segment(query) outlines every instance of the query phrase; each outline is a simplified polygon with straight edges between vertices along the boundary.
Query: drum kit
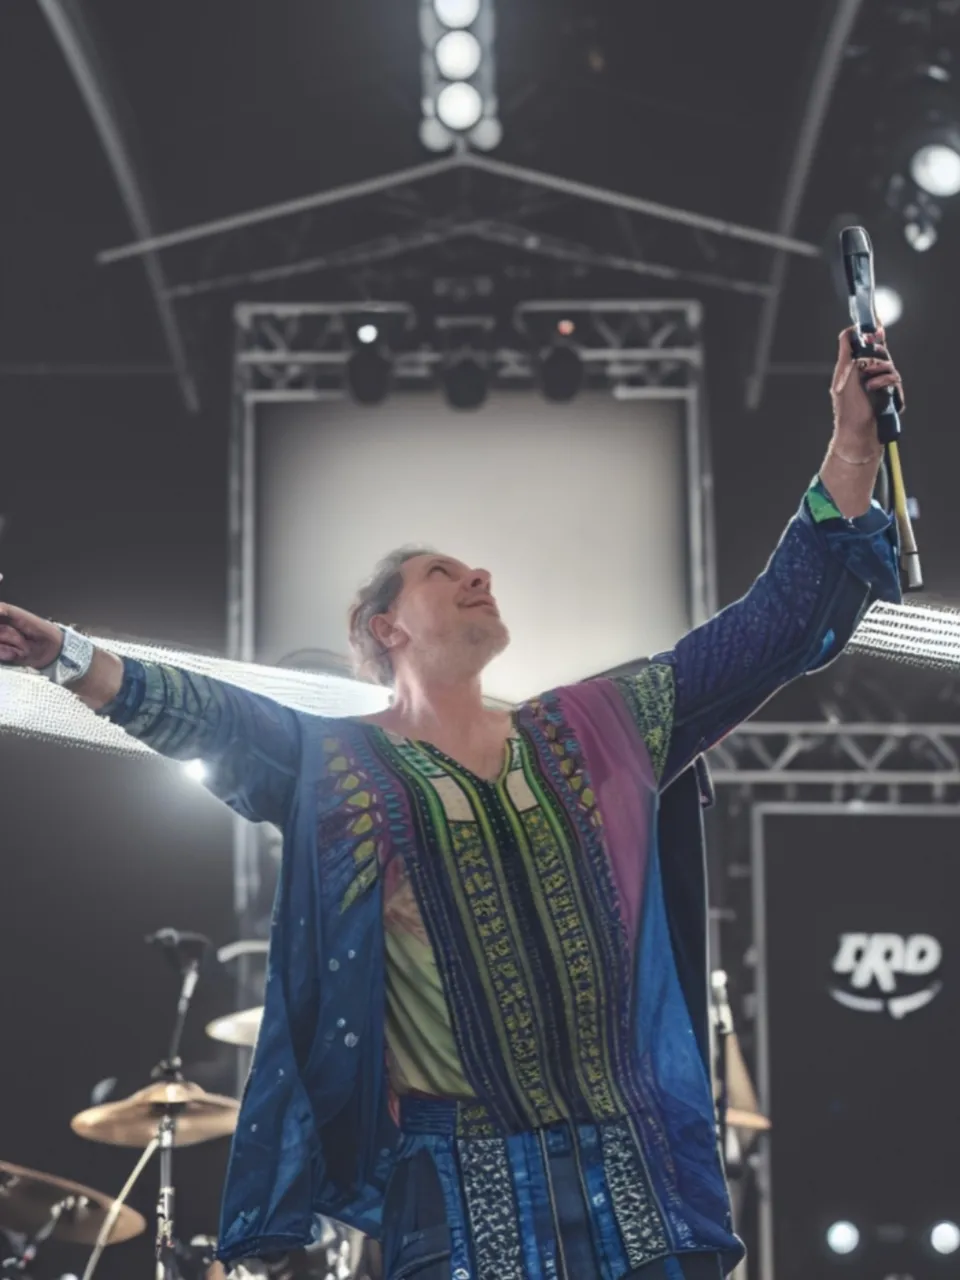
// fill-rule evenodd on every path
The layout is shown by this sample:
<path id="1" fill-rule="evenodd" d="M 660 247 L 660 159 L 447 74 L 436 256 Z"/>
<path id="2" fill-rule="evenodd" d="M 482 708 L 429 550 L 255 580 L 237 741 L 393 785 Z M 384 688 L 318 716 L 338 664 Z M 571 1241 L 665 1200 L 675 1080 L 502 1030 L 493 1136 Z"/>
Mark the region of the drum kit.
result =
<path id="1" fill-rule="evenodd" d="M 75 1134 L 90 1141 L 139 1150 L 140 1157 L 120 1195 L 109 1196 L 89 1187 L 14 1164 L 0 1162 L 0 1280 L 32 1280 L 42 1247 L 55 1242 L 91 1248 L 82 1280 L 92 1280 L 104 1249 L 136 1238 L 147 1230 L 147 1220 L 125 1202 L 155 1153 L 159 1152 L 159 1190 L 156 1214 L 155 1280 L 226 1280 L 226 1272 L 215 1258 L 216 1241 L 206 1236 L 182 1243 L 175 1234 L 174 1151 L 232 1135 L 237 1125 L 240 1104 L 233 1098 L 211 1093 L 184 1078 L 178 1048 L 190 1004 L 199 979 L 200 963 L 210 944 L 203 936 L 167 929 L 146 940 L 161 947 L 180 972 L 181 986 L 174 1027 L 166 1057 L 153 1069 L 151 1083 L 126 1098 L 96 1105 L 75 1115 L 70 1122 Z M 364 1237 L 336 1223 L 325 1224 L 323 1260 L 317 1276 L 343 1280 L 356 1275 Z M 263 1012 L 261 1008 L 240 1012 L 210 1023 L 206 1033 L 221 1043 L 249 1049 L 255 1044 Z M 240 943 L 222 949 L 217 955 L 222 960 L 267 949 L 264 943 Z"/>

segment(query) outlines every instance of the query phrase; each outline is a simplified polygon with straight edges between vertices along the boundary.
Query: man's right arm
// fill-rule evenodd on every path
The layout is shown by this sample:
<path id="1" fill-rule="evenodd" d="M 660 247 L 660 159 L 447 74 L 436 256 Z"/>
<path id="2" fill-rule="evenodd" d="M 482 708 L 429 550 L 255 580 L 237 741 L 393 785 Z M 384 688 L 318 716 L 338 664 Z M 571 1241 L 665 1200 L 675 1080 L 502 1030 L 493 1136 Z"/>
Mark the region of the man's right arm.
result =
<path id="1" fill-rule="evenodd" d="M 207 787 L 244 817 L 283 826 L 292 800 L 300 763 L 300 721 L 297 713 L 274 701 L 226 683 L 170 666 L 125 659 L 95 647 L 84 672 L 75 679 L 61 671 L 57 679 L 87 705 L 162 755 L 179 760 L 201 759 L 208 767 Z M 14 607 L 0 604 L 0 663 L 43 670 L 50 668 L 61 653 L 65 634 L 58 625 Z"/>

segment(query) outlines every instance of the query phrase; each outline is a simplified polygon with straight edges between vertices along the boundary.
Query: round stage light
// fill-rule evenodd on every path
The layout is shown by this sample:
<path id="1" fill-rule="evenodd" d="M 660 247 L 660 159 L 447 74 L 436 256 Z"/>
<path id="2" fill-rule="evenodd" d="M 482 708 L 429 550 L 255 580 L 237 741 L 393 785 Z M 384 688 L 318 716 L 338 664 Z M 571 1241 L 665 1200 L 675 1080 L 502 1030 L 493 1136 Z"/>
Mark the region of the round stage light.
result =
<path id="1" fill-rule="evenodd" d="M 839 1221 L 832 1224 L 826 1232 L 826 1242 L 831 1251 L 840 1255 L 849 1255 L 857 1249 L 860 1241 L 860 1233 L 856 1226 L 848 1221 Z"/>
<path id="2" fill-rule="evenodd" d="M 434 0 L 434 9 L 438 18 L 443 25 L 452 29 L 460 29 L 472 26 L 479 14 L 481 0 Z"/>
<path id="3" fill-rule="evenodd" d="M 875 305 L 877 318 L 882 326 L 889 327 L 896 323 L 902 315 L 903 307 L 902 299 L 897 291 L 887 286 L 878 286 L 875 291 Z"/>
<path id="4" fill-rule="evenodd" d="M 375 343 L 380 335 L 376 325 L 369 323 L 364 323 L 357 328 L 357 340 L 364 345 L 369 345 Z"/>
<path id="5" fill-rule="evenodd" d="M 949 1221 L 942 1221 L 934 1225 L 930 1232 L 930 1244 L 935 1251 L 942 1255 L 952 1254 L 960 1250 L 960 1228 L 956 1223 Z"/>
<path id="6" fill-rule="evenodd" d="M 960 193 L 960 154 L 954 148 L 943 143 L 935 143 L 922 146 L 915 152 L 910 162 L 910 174 L 921 189 L 934 196 L 949 197 Z"/>
<path id="7" fill-rule="evenodd" d="M 482 118 L 483 106 L 481 95 L 473 85 L 461 81 L 447 86 L 439 93 L 437 100 L 437 115 L 442 124 L 456 132 L 464 132 L 474 127 Z"/>
<path id="8" fill-rule="evenodd" d="M 481 44 L 471 32 L 460 30 L 453 30 L 441 37 L 436 46 L 435 51 L 436 62 L 441 75 L 452 81 L 468 80 L 478 71 L 482 58 Z"/>
<path id="9" fill-rule="evenodd" d="M 925 252 L 934 246 L 937 240 L 937 229 L 931 218 L 921 214 L 908 217 L 904 226 L 904 235 L 908 244 L 917 252 Z"/>
<path id="10" fill-rule="evenodd" d="M 208 770 L 206 764 L 200 758 L 183 762 L 182 767 L 184 774 L 193 781 L 200 783 L 205 782 L 208 776 Z"/>

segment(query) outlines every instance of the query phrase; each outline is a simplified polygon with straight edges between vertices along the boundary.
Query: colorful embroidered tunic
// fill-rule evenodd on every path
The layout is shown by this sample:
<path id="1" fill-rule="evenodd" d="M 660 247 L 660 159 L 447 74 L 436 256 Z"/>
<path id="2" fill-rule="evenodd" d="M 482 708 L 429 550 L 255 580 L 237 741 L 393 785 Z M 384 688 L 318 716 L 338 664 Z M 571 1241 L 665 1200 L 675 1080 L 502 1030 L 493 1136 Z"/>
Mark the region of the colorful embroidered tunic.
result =
<path id="1" fill-rule="evenodd" d="M 632 676 L 591 681 L 547 693 L 518 708 L 499 777 L 482 780 L 430 745 L 406 741 L 372 725 L 307 717 L 237 689 L 171 668 L 127 662 L 123 689 L 104 713 L 164 754 L 210 761 L 213 790 L 244 815 L 284 829 L 285 851 L 275 914 L 263 1026 L 234 1144 L 219 1246 L 224 1260 L 297 1248 L 310 1241 L 321 1213 L 387 1236 L 388 1276 L 410 1275 L 433 1260 L 453 1280 L 619 1279 L 661 1259 L 711 1255 L 731 1267 L 740 1257 L 717 1153 L 705 1028 L 702 885 L 696 888 L 698 839 L 665 827 L 665 792 L 702 753 L 789 680 L 839 654 L 870 600 L 899 598 L 891 524 L 876 507 L 859 522 L 845 521 L 817 483 L 749 594 Z M 400 1171 L 420 1170 L 427 1157 L 438 1194 L 434 1221 L 408 1209 Z M 587 1222 L 586 1245 L 566 1232 L 568 1175 Z"/>

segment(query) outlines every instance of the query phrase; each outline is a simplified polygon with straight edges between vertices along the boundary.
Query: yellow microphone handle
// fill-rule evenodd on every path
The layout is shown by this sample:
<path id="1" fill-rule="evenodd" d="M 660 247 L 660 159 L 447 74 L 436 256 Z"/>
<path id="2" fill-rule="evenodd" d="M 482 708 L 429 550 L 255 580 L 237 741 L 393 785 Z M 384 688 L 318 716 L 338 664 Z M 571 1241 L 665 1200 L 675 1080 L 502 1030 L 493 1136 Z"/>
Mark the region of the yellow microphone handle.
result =
<path id="1" fill-rule="evenodd" d="M 894 511 L 898 526 L 901 548 L 901 568 L 905 577 L 907 590 L 919 590 L 924 586 L 917 545 L 910 517 L 899 452 L 898 442 L 894 441 L 886 445 L 892 492 Z"/>

